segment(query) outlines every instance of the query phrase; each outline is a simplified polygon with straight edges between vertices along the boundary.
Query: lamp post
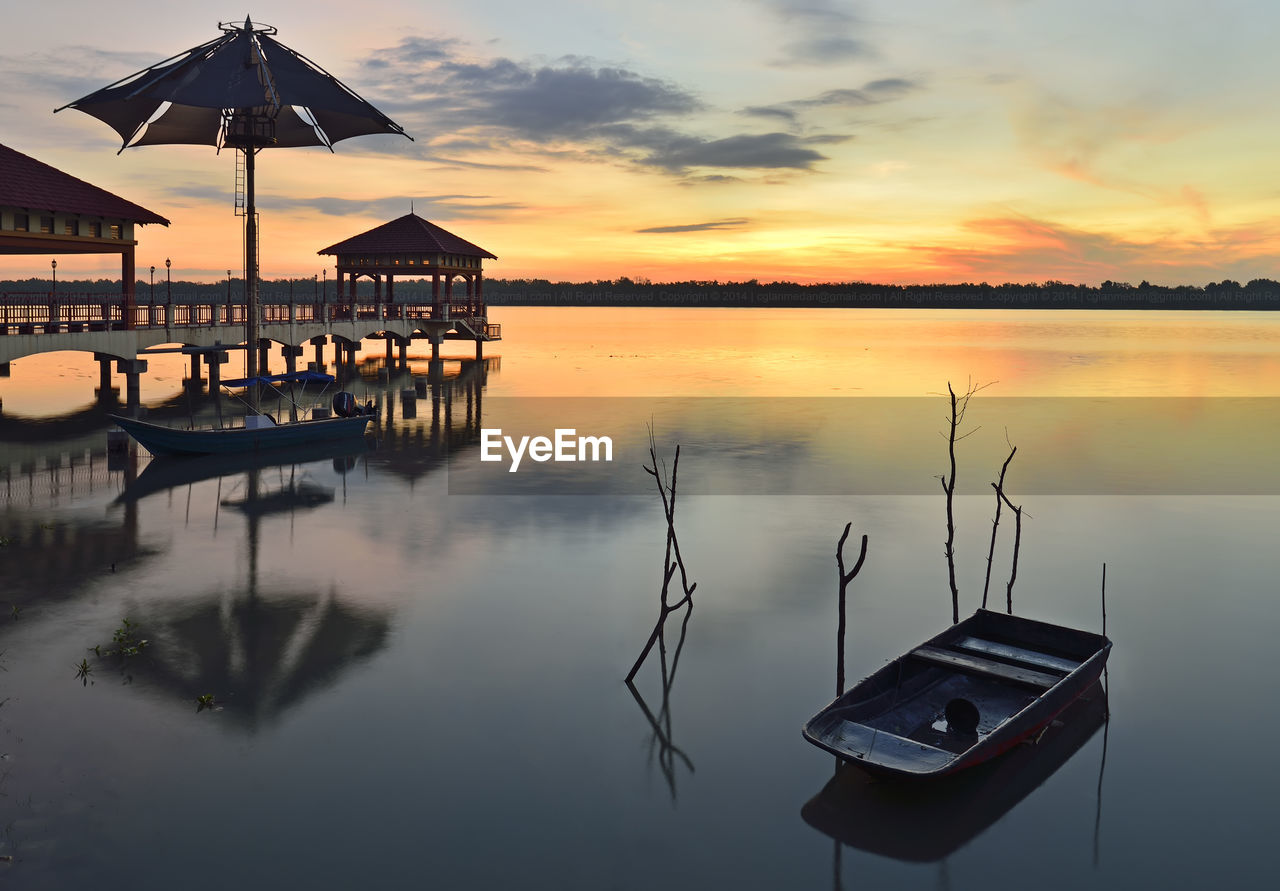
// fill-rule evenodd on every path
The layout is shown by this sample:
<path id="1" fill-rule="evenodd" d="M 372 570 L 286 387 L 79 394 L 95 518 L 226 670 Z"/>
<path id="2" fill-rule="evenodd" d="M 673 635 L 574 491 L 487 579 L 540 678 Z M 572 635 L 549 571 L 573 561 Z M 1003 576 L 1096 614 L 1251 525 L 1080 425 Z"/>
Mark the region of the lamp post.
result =
<path id="1" fill-rule="evenodd" d="M 167 257 L 165 261 L 166 273 L 166 301 L 167 303 L 171 302 L 171 275 L 170 271 L 171 267 L 171 259 Z"/>
<path id="2" fill-rule="evenodd" d="M 231 286 L 231 270 L 227 269 L 227 323 L 231 324 L 233 321 Z"/>
<path id="3" fill-rule="evenodd" d="M 151 303 L 154 304 L 154 278 L 155 266 L 151 264 L 150 269 L 150 295 Z"/>
<path id="4" fill-rule="evenodd" d="M 321 294 L 322 298 L 322 302 L 327 302 L 327 267 L 322 270 L 322 289 Z"/>
<path id="5" fill-rule="evenodd" d="M 52 289 L 54 294 L 56 295 L 56 272 L 57 264 L 56 259 L 51 259 L 52 279 Z"/>

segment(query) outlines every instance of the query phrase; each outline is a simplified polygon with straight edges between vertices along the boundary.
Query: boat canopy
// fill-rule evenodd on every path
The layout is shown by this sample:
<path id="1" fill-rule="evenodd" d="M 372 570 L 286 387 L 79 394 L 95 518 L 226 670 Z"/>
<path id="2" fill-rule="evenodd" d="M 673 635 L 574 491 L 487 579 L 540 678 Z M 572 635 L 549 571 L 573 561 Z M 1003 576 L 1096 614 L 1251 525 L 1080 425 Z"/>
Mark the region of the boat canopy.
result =
<path id="1" fill-rule="evenodd" d="M 329 384 L 337 380 L 334 376 L 322 373 L 309 371 L 296 372 L 268 375 L 222 381 L 222 385 L 229 388 L 233 387 L 237 388 L 263 384 L 286 383 L 310 383 Z"/>

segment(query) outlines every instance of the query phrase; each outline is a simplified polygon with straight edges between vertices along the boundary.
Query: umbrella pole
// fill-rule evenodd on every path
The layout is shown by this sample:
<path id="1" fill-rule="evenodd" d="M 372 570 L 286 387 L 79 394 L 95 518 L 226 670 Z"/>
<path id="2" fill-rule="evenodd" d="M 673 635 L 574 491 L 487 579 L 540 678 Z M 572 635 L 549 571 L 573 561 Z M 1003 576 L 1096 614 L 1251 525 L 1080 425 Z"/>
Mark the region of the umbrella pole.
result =
<path id="1" fill-rule="evenodd" d="M 245 155 L 246 239 L 245 254 L 246 324 L 246 347 L 247 353 L 246 376 L 251 379 L 257 377 L 258 323 L 258 272 L 257 225 L 255 203 L 255 168 L 256 150 L 251 142 L 243 148 Z M 258 386 L 254 383 L 250 389 L 252 410 L 257 413 L 259 406 Z"/>

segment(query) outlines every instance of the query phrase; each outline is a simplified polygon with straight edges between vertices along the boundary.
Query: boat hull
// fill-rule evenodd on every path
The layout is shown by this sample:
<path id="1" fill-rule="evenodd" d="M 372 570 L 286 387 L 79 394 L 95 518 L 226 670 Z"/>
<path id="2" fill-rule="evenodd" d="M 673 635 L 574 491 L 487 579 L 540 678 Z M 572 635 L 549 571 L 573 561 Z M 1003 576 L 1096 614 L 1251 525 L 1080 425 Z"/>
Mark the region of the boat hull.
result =
<path id="1" fill-rule="evenodd" d="M 366 431 L 370 416 L 342 417 L 306 421 L 256 428 L 234 428 L 199 430 L 183 430 L 112 415 L 112 419 L 142 446 L 155 456 L 186 456 L 220 454 L 242 454 L 318 443 L 361 439 Z"/>
<path id="2" fill-rule="evenodd" d="M 871 675 L 815 715 L 804 727 L 805 739 L 841 758 L 877 772 L 920 778 L 944 776 L 991 759 L 1042 730 L 1101 676 L 1112 643 L 1100 635 L 979 609 L 973 616 L 950 628 Z M 946 716 L 951 703 L 961 699 L 977 709 L 978 727 L 958 729 Z"/>

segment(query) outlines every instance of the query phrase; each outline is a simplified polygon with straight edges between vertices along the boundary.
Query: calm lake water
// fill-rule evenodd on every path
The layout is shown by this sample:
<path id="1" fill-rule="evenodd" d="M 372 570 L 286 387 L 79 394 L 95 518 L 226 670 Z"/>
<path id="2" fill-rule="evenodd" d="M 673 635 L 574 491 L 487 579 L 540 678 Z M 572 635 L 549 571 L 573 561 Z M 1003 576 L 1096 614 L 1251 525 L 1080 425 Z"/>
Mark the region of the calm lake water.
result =
<path id="1" fill-rule="evenodd" d="M 368 343 L 350 390 L 383 405 L 376 449 L 312 453 L 252 466 L 106 455 L 107 408 L 93 401 L 99 368 L 85 353 L 19 359 L 0 388 L 0 856 L 13 888 L 1096 888 L 1237 886 L 1267 881 L 1280 780 L 1266 748 L 1277 735 L 1280 480 L 1272 456 L 1280 422 L 1280 318 L 1266 314 L 658 309 L 494 308 L 507 340 L 488 346 L 486 361 L 450 360 L 424 397 L 401 398 L 428 370 L 425 353 L 387 374 L 380 344 Z M 1008 491 L 1025 509 L 1013 609 L 1032 618 L 1100 630 L 1103 562 L 1111 656 L 1106 700 L 1085 704 L 1040 740 L 956 783 L 925 789 L 868 783 L 801 739 L 800 725 L 836 692 L 836 542 L 846 522 L 870 540 L 867 564 L 850 588 L 847 675 L 858 679 L 947 626 L 951 611 L 944 552 L 945 388 L 990 383 L 971 403 L 958 447 L 957 564 L 963 614 L 981 602 L 994 501 L 989 486 L 1013 443 Z M 696 593 L 672 679 L 653 652 L 630 691 L 623 680 L 658 618 L 665 528 L 654 484 L 641 468 L 650 428 L 667 463 L 680 442 L 677 534 Z M 481 428 L 546 435 L 559 426 L 615 438 L 611 464 L 481 463 Z M 151 415 L 177 423 L 213 410 L 183 390 L 184 360 L 154 356 L 141 393 Z M 992 573 L 992 603 L 1003 609 L 1014 531 L 1006 513 Z M 667 623 L 669 671 L 684 612 Z M 136 657 L 108 653 L 146 638 Z"/>

